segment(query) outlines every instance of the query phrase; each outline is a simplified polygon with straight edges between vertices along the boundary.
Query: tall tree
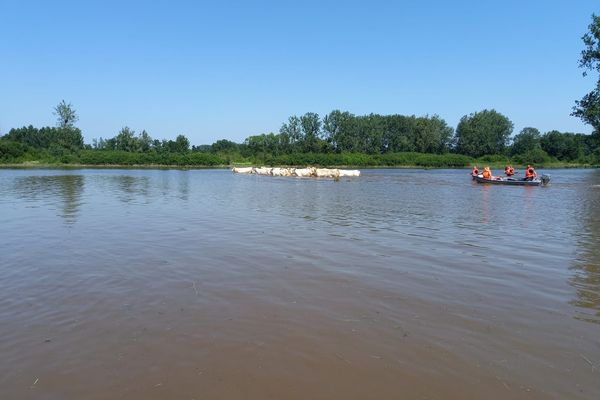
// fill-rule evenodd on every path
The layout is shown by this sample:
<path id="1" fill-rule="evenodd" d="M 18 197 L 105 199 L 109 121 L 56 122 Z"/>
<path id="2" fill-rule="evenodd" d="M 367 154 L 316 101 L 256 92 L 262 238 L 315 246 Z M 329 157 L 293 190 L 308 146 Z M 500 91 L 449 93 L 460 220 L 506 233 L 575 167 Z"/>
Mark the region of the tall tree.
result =
<path id="1" fill-rule="evenodd" d="M 384 152 L 398 152 L 415 151 L 415 140 L 413 140 L 414 134 L 416 130 L 416 123 L 417 119 L 415 116 L 393 115 L 389 115 L 385 117 L 386 121 L 386 128 L 383 139 Z"/>
<path id="2" fill-rule="evenodd" d="M 586 155 L 593 152 L 593 147 L 589 135 L 570 133 L 564 133 L 554 130 L 544 134 L 540 140 L 540 147 L 551 156 L 563 161 L 573 161 Z"/>
<path id="3" fill-rule="evenodd" d="M 115 150 L 127 151 L 128 152 L 133 152 L 137 151 L 137 142 L 135 136 L 135 131 L 126 126 L 125 125 L 114 139 L 115 145 Z"/>
<path id="4" fill-rule="evenodd" d="M 290 144 L 295 144 L 303 139 L 302 135 L 302 131 L 300 118 L 296 116 L 292 116 L 288 118 L 288 123 L 284 123 L 280 129 L 280 134 L 285 135 L 288 139 Z"/>
<path id="5" fill-rule="evenodd" d="M 513 142 L 511 149 L 511 153 L 514 155 L 521 154 L 525 154 L 533 151 L 537 149 L 541 148 L 541 136 L 539 130 L 531 127 L 527 127 L 522 129 L 520 133 L 514 137 Z"/>
<path id="6" fill-rule="evenodd" d="M 221 139 L 213 143 L 210 147 L 211 151 L 215 153 L 220 152 L 227 152 L 236 151 L 238 148 L 240 146 L 236 143 L 226 139 Z"/>
<path id="7" fill-rule="evenodd" d="M 446 122 L 439 116 L 435 115 L 431 117 L 421 117 L 416 119 L 416 122 L 414 136 L 414 143 L 416 151 L 424 153 L 442 153 L 448 150 L 453 133 L 453 129 L 447 126 Z"/>
<path id="8" fill-rule="evenodd" d="M 459 153 L 475 157 L 479 157 L 488 154 L 502 154 L 505 150 L 511 133 L 513 129 L 513 123 L 505 116 L 494 110 L 482 110 L 462 117 L 457 127 L 456 133 L 457 139 L 457 149 Z"/>
<path id="9" fill-rule="evenodd" d="M 588 27 L 589 31 L 582 37 L 585 47 L 581 54 L 581 58 L 579 62 L 579 67 L 584 69 L 583 75 L 586 76 L 589 71 L 595 71 L 600 73 L 600 16 L 592 15 L 592 22 Z M 576 102 L 571 115 L 578 117 L 584 122 L 590 125 L 594 128 L 596 135 L 600 135 L 600 74 L 594 89 L 580 100 Z"/>
<path id="10" fill-rule="evenodd" d="M 189 151 L 190 143 L 186 136 L 180 134 L 176 137 L 174 150 L 177 152 L 182 153 L 186 153 Z"/>
<path id="11" fill-rule="evenodd" d="M 57 123 L 58 127 L 63 128 L 73 128 L 76 121 L 78 121 L 78 117 L 74 108 L 70 103 L 67 104 L 63 99 L 54 109 L 53 113 L 57 118 Z"/>
<path id="12" fill-rule="evenodd" d="M 353 133 L 353 127 L 356 119 L 354 115 L 346 111 L 334 110 L 323 118 L 323 130 L 325 139 L 332 147 L 336 152 L 345 151 L 351 151 L 353 139 L 351 137 Z"/>
<path id="13" fill-rule="evenodd" d="M 318 113 L 308 112 L 300 117 L 300 122 L 304 138 L 304 151 L 318 151 L 318 140 L 320 139 L 321 129 L 321 123 Z"/>
<path id="14" fill-rule="evenodd" d="M 137 139 L 138 143 L 138 150 L 141 152 L 147 152 L 151 149 L 152 145 L 152 139 L 150 135 L 144 130 L 139 134 L 139 135 Z"/>

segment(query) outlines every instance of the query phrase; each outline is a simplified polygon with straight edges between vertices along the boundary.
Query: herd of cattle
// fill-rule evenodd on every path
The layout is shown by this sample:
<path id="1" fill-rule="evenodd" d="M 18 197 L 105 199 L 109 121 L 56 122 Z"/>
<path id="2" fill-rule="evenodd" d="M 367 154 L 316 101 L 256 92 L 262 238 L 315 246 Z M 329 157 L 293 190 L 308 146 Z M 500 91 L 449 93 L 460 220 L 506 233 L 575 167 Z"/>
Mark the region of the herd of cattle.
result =
<path id="1" fill-rule="evenodd" d="M 255 174 L 260 175 L 283 176 L 311 177 L 328 178 L 351 177 L 360 176 L 360 170 L 346 170 L 310 167 L 306 168 L 280 168 L 276 167 L 272 168 L 268 167 L 235 167 L 231 170 L 235 173 Z"/>

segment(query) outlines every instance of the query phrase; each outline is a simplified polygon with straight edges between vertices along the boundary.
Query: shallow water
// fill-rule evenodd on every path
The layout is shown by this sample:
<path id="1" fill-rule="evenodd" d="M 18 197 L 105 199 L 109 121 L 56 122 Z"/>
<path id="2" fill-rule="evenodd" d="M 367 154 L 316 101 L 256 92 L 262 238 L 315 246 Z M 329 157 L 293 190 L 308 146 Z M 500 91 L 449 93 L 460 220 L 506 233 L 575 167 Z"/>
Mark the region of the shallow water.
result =
<path id="1" fill-rule="evenodd" d="M 552 170 L 552 184 L 547 188 L 486 186 L 473 183 L 465 170 L 363 170 L 363 176 L 338 181 L 239 175 L 223 170 L 0 170 L 0 399 L 278 399 L 385 398 L 444 399 L 597 399 L 600 394 L 600 170 Z"/>

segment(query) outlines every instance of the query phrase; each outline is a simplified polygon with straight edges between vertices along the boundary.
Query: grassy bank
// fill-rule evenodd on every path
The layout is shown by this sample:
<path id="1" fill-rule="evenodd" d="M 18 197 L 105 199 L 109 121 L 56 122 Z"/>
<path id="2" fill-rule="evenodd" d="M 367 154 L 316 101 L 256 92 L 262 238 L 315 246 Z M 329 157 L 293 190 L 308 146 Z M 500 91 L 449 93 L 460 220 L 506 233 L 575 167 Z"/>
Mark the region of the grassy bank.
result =
<path id="1" fill-rule="evenodd" d="M 476 159 L 458 154 L 390 153 L 375 155 L 356 153 L 298 153 L 275 155 L 266 154 L 260 157 L 244 157 L 238 154 L 234 155 L 204 152 L 166 153 L 149 152 L 143 153 L 115 151 L 81 150 L 81 151 L 53 156 L 47 153 L 36 154 L 26 153 L 19 157 L 5 157 L 0 160 L 1 167 L 45 168 L 224 168 L 231 165 L 242 166 L 256 165 L 277 166 L 310 166 L 333 167 L 366 168 L 468 168 L 474 165 L 480 167 L 489 166 L 493 169 L 503 169 L 507 162 L 520 169 L 526 165 L 521 159 L 501 156 L 487 156 Z M 594 167 L 590 164 L 569 162 L 562 162 L 555 159 L 546 159 L 532 164 L 539 168 L 581 168 Z"/>

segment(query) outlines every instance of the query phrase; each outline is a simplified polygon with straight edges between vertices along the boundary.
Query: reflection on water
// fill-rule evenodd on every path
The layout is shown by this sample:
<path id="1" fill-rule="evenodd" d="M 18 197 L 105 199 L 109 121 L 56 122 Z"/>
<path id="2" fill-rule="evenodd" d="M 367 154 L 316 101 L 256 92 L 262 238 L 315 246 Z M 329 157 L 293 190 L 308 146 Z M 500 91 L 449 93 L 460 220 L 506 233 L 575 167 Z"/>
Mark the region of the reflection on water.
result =
<path id="1" fill-rule="evenodd" d="M 578 240 L 580 251 L 572 267 L 574 275 L 571 279 L 571 284 L 577 289 L 577 298 L 571 302 L 578 307 L 575 318 L 590 322 L 600 323 L 600 171 L 595 171 L 584 183 L 590 187 L 583 194 L 583 200 L 580 223 L 581 227 Z"/>
<path id="2" fill-rule="evenodd" d="M 14 189 L 18 197 L 26 201 L 31 200 L 40 200 L 47 204 L 60 203 L 59 214 L 68 224 L 75 223 L 81 206 L 81 198 L 84 190 L 85 178 L 83 175 L 53 175 L 51 176 L 30 176 L 20 177 L 15 180 Z"/>
<path id="3" fill-rule="evenodd" d="M 142 202 L 146 201 L 151 194 L 150 179 L 144 176 L 122 175 L 100 175 L 93 177 L 95 183 L 102 188 L 105 194 L 112 195 L 122 202 L 124 203 L 128 203 L 140 201 Z"/>
<path id="4" fill-rule="evenodd" d="M 178 171 L 179 175 L 178 180 L 178 194 L 180 200 L 187 201 L 189 197 L 190 187 L 189 188 L 190 182 L 190 173 L 185 170 L 181 170 L 183 171 Z"/>
<path id="5" fill-rule="evenodd" d="M 174 197 L 182 201 L 188 201 L 190 191 L 189 172 L 185 171 L 162 171 L 165 173 L 158 179 L 153 181 L 151 177 L 126 174 L 92 174 L 88 175 L 70 174 L 20 176 L 15 178 L 4 190 L 4 196 L 14 195 L 30 207 L 55 206 L 58 211 L 57 215 L 63 218 L 66 223 L 71 224 L 77 221 L 82 206 L 86 201 L 84 191 L 86 184 L 91 185 L 92 190 L 88 193 L 90 203 L 95 201 L 91 197 L 101 198 L 106 197 L 117 200 L 125 204 L 146 204 L 157 199 Z"/>

